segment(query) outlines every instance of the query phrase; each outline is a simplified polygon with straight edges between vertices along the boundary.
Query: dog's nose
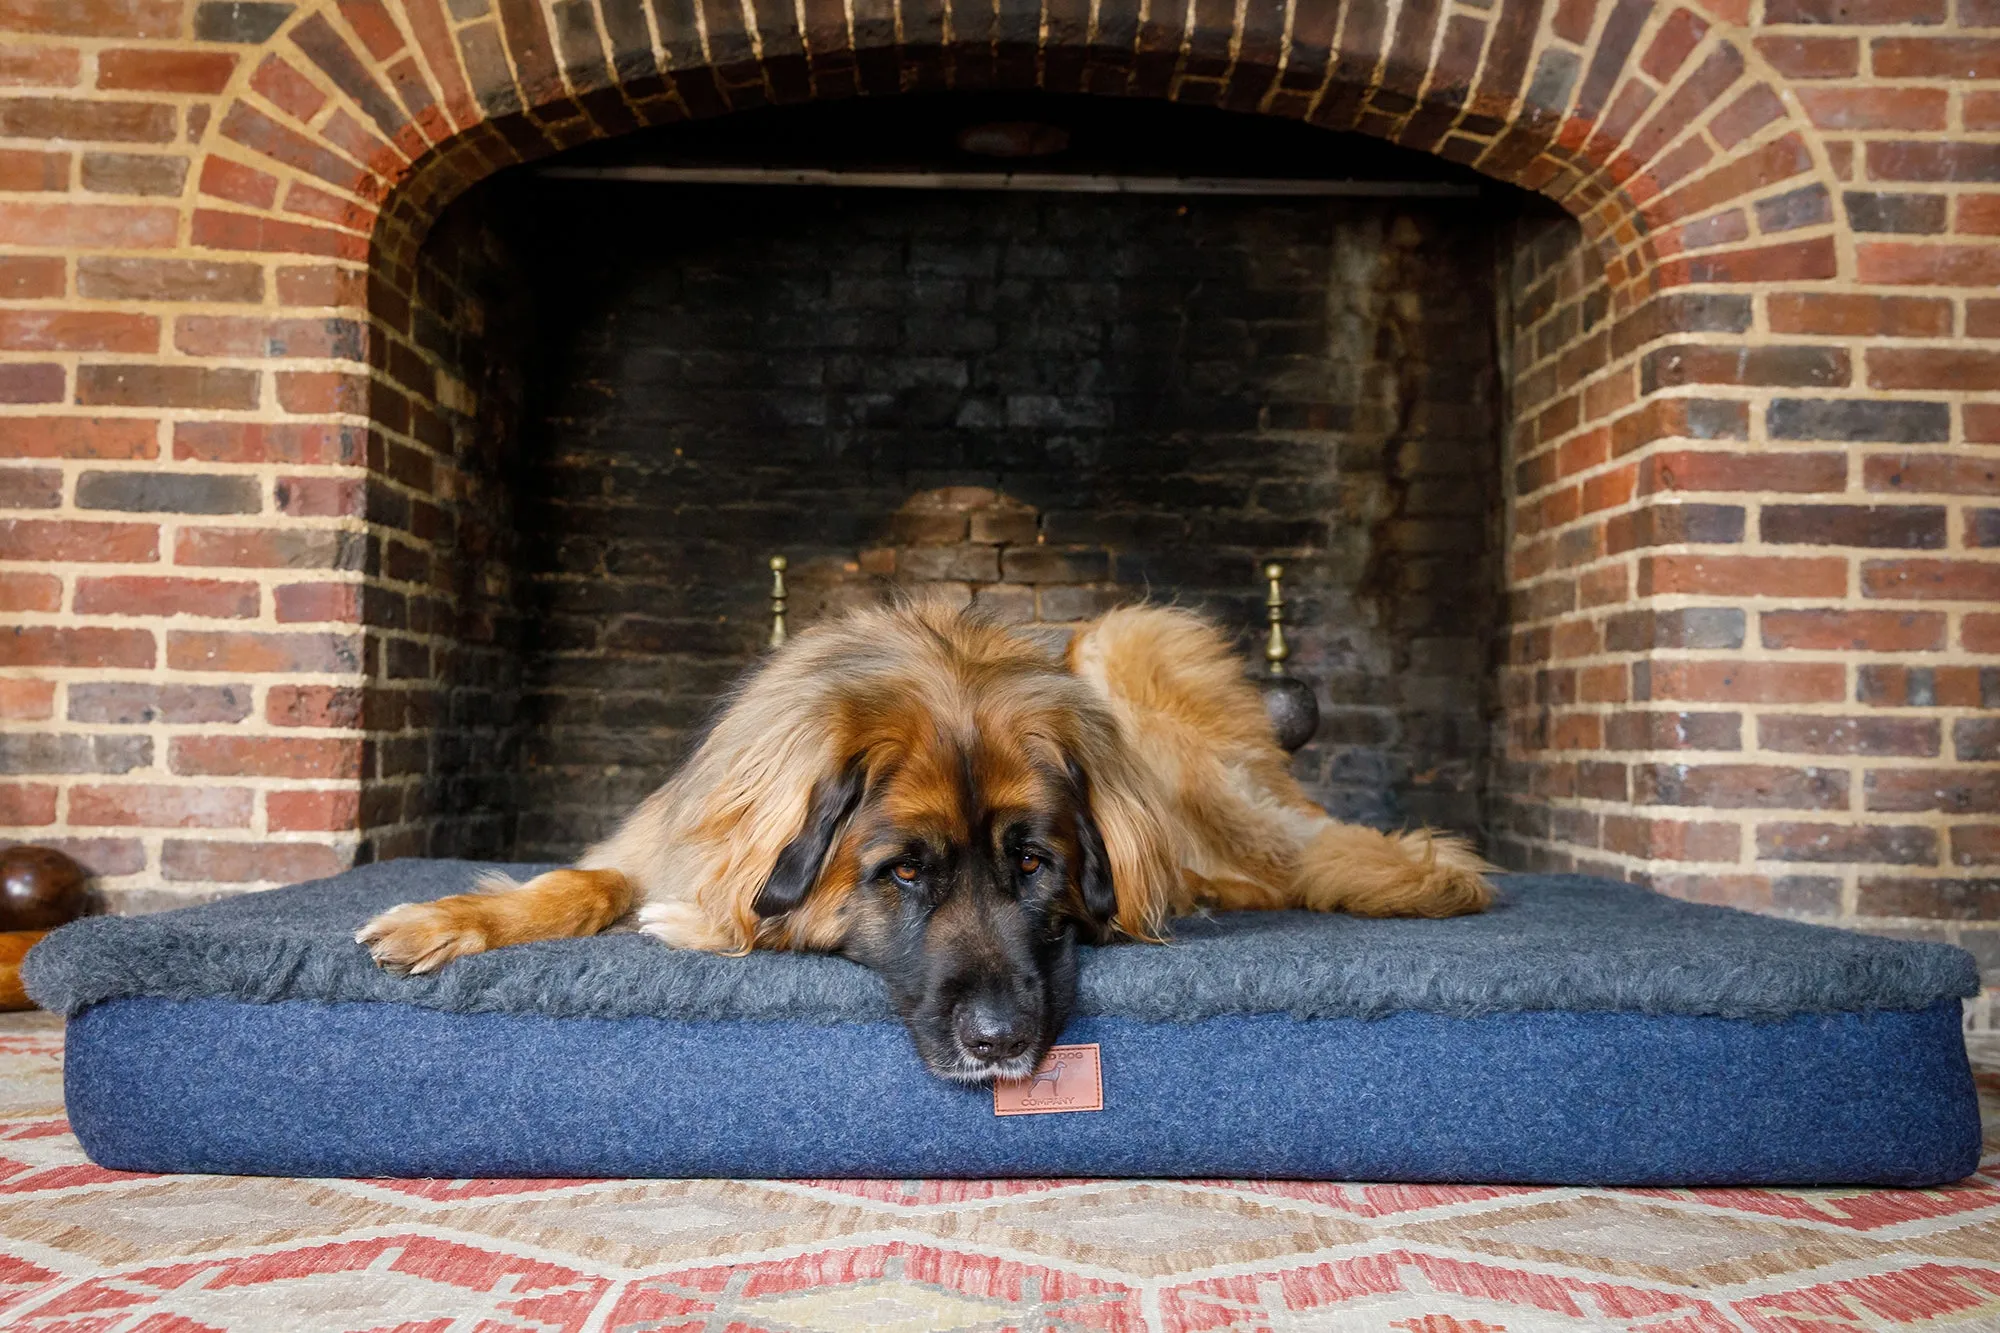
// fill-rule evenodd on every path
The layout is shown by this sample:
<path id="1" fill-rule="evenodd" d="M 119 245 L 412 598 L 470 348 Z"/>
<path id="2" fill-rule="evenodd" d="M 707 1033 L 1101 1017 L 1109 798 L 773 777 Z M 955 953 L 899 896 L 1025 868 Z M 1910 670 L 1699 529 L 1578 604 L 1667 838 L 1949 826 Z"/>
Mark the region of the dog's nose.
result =
<path id="1" fill-rule="evenodd" d="M 999 1063 L 1016 1058 L 1030 1047 L 1033 1035 L 1028 1017 L 1016 1009 L 1002 1006 L 988 1000 L 974 1000 L 959 1005 L 955 1018 L 955 1030 L 959 1041 L 967 1053 L 978 1060 L 989 1063 Z"/>

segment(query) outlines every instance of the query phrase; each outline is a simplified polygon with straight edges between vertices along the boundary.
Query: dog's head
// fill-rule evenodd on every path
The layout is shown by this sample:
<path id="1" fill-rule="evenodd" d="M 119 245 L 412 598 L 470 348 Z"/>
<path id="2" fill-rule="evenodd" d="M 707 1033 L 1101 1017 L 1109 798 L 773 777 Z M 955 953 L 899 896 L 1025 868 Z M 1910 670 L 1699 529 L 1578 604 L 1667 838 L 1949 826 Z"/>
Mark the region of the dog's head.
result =
<path id="1" fill-rule="evenodd" d="M 783 851 L 752 905 L 761 918 L 781 918 L 820 894 L 834 901 L 843 953 L 880 973 L 928 1068 L 945 1078 L 970 1082 L 1024 1076 L 1058 1037 L 1074 1004 L 1079 930 L 1094 939 L 1110 925 L 1118 906 L 1103 838 L 1090 811 L 1089 780 L 1079 765 L 990 725 L 950 733 L 906 708 L 865 747 L 814 785 L 804 825 Z"/>

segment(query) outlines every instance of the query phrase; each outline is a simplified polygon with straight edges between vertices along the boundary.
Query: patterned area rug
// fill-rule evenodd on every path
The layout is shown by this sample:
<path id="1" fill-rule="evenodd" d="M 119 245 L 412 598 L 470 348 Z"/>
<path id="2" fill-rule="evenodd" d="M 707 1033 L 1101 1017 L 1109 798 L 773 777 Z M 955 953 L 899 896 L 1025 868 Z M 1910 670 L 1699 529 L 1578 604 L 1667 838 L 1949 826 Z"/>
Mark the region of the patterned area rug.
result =
<path id="1" fill-rule="evenodd" d="M 1225 1182 L 360 1181 L 140 1176 L 99 1170 L 85 1159 L 62 1117 L 60 1025 L 36 1014 L 0 1019 L 0 1328 L 51 1333 L 400 1330 L 406 1333 L 881 1330 L 1394 1330 L 1398 1333 L 1569 1333 L 1584 1331 L 1807 1333 L 1890 1328 L 2000 1330 L 2000 1073 L 1982 1072 L 1989 1154 L 1975 1179 L 1944 1190 L 1608 1190 Z"/>

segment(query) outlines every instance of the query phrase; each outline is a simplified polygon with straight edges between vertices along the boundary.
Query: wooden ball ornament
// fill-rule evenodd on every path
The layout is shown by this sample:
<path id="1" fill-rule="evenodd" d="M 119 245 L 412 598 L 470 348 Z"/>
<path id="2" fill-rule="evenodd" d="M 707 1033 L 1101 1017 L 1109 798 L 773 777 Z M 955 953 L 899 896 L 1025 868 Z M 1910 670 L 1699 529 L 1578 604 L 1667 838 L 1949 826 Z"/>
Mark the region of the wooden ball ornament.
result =
<path id="1" fill-rule="evenodd" d="M 0 851 L 0 1011 L 32 1008 L 19 977 L 20 965 L 28 950 L 52 929 L 84 915 L 88 904 L 88 873 L 75 860 L 55 849 L 22 845 Z"/>
<path id="2" fill-rule="evenodd" d="M 87 873 L 74 859 L 52 848 L 21 845 L 0 851 L 0 931 L 49 930 L 82 916 L 86 908 Z"/>

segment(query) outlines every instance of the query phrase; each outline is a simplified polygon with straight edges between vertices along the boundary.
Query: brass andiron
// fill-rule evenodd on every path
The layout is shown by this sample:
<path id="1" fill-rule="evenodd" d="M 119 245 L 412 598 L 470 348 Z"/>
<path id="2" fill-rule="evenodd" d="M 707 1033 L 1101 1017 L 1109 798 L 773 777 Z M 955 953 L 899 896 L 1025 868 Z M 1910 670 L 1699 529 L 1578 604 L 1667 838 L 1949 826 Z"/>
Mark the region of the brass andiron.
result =
<path id="1" fill-rule="evenodd" d="M 1320 719 L 1315 692 L 1307 683 L 1287 674 L 1285 665 L 1292 653 L 1285 637 L 1285 602 L 1282 584 L 1284 565 L 1270 561 L 1261 570 L 1268 584 L 1265 602 L 1269 628 L 1265 650 L 1267 673 L 1257 680 L 1278 744 L 1288 752 L 1295 752 L 1315 735 Z"/>
<path id="2" fill-rule="evenodd" d="M 787 557 L 781 554 L 771 556 L 768 563 L 772 574 L 770 604 L 772 623 L 768 646 L 775 649 L 782 646 L 787 640 L 786 612 L 788 595 L 785 580 L 785 573 L 788 567 Z"/>

